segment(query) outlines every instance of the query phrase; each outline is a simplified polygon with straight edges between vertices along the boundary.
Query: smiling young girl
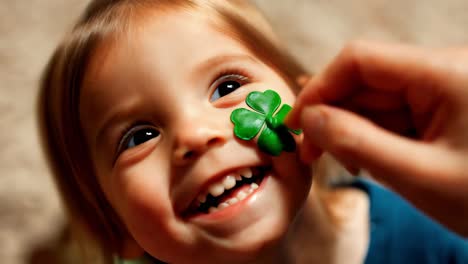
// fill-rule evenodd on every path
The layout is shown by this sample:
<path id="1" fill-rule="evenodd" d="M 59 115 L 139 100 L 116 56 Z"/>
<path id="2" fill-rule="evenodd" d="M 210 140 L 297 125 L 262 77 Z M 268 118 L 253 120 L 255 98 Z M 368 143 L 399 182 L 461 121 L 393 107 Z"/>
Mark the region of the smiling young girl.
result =
<path id="1" fill-rule="evenodd" d="M 243 142 L 234 136 L 230 115 L 235 108 L 246 107 L 245 98 L 252 91 L 274 90 L 281 96 L 283 103 L 293 104 L 298 90 L 296 79 L 307 73 L 281 48 L 267 23 L 247 1 L 197 0 L 101 0 L 92 2 L 78 23 L 62 42 L 52 57 L 44 76 L 40 98 L 41 129 L 50 163 L 68 210 L 72 226 L 92 241 L 97 241 L 106 261 L 136 260 L 145 263 L 157 263 L 156 259 L 168 263 L 350 263 L 361 263 L 371 257 L 372 241 L 369 237 L 370 194 L 377 188 L 362 182 L 353 187 L 321 195 L 320 186 L 310 192 L 312 179 L 309 166 L 301 163 L 297 153 L 284 153 L 275 158 L 258 150 L 255 140 Z M 294 138 L 300 146 L 302 138 L 298 136 Z"/>

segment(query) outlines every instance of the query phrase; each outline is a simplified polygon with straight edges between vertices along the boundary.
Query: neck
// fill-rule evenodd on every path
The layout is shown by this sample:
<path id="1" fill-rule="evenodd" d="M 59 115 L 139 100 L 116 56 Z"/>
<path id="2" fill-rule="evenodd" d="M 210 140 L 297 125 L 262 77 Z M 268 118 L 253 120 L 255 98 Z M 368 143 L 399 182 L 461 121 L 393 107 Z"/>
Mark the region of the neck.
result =
<path id="1" fill-rule="evenodd" d="M 343 263 L 363 263 L 367 250 L 369 238 L 369 203 L 367 194 L 359 190 L 350 188 L 330 189 L 325 190 L 314 186 L 302 211 L 298 216 L 289 234 L 282 251 L 286 261 L 280 263 L 324 263 L 328 264 Z"/>
<path id="2" fill-rule="evenodd" d="M 259 258 L 255 259 L 255 261 L 251 264 L 285 264 L 294 263 L 289 257 L 286 245 L 287 245 L 286 241 L 284 241 L 277 246 L 273 247 L 264 254 Z"/>

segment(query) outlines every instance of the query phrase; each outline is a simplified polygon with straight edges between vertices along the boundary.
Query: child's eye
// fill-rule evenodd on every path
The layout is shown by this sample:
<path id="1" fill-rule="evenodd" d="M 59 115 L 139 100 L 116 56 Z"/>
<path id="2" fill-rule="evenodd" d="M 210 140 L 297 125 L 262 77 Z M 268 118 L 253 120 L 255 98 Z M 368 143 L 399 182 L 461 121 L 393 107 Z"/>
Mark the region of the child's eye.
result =
<path id="1" fill-rule="evenodd" d="M 152 128 L 145 128 L 134 132 L 134 134 L 129 138 L 128 142 L 125 147 L 127 148 L 131 148 L 141 144 L 153 138 L 157 137 L 160 133 L 156 130 Z"/>
<path id="2" fill-rule="evenodd" d="M 127 149 L 135 147 L 148 141 L 159 136 L 160 132 L 156 129 L 153 127 L 146 125 L 141 125 L 133 128 L 128 131 L 123 137 L 119 145 L 118 152 L 121 152 Z"/>
<path id="3" fill-rule="evenodd" d="M 242 86 L 248 82 L 250 80 L 246 77 L 238 74 L 230 74 L 222 77 L 217 80 L 214 85 L 216 87 L 210 99 L 210 102 L 213 102 L 226 95 L 234 91 Z"/>

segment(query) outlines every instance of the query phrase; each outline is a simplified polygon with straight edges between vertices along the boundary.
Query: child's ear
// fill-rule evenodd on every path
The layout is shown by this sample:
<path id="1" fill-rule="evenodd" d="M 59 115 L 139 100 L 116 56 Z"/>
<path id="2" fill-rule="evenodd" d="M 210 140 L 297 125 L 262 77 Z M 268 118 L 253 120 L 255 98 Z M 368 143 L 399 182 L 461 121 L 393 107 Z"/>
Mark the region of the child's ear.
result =
<path id="1" fill-rule="evenodd" d="M 119 252 L 119 257 L 125 259 L 134 259 L 141 258 L 145 253 L 145 252 L 140 246 L 131 236 L 128 236 L 122 241 L 121 246 Z"/>

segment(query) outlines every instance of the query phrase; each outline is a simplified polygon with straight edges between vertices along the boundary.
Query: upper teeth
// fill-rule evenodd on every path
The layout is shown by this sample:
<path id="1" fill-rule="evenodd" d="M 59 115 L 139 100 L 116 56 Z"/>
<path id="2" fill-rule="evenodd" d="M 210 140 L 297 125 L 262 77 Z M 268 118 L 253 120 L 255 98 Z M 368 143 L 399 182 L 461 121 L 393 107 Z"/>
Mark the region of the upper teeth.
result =
<path id="1" fill-rule="evenodd" d="M 239 174 L 246 178 L 251 178 L 253 174 L 251 169 L 249 168 L 245 168 L 241 170 L 240 169 Z"/>
<path id="2" fill-rule="evenodd" d="M 242 177 L 249 178 L 251 178 L 253 174 L 251 169 L 249 168 L 244 168 L 236 172 L 229 174 L 219 181 L 210 185 L 207 190 L 208 190 L 208 193 L 200 194 L 197 198 L 198 202 L 203 203 L 206 201 L 207 194 L 211 194 L 213 197 L 217 197 L 223 194 L 225 190 L 229 190 L 233 188 L 236 184 L 236 181 L 238 181 L 242 180 Z"/>

